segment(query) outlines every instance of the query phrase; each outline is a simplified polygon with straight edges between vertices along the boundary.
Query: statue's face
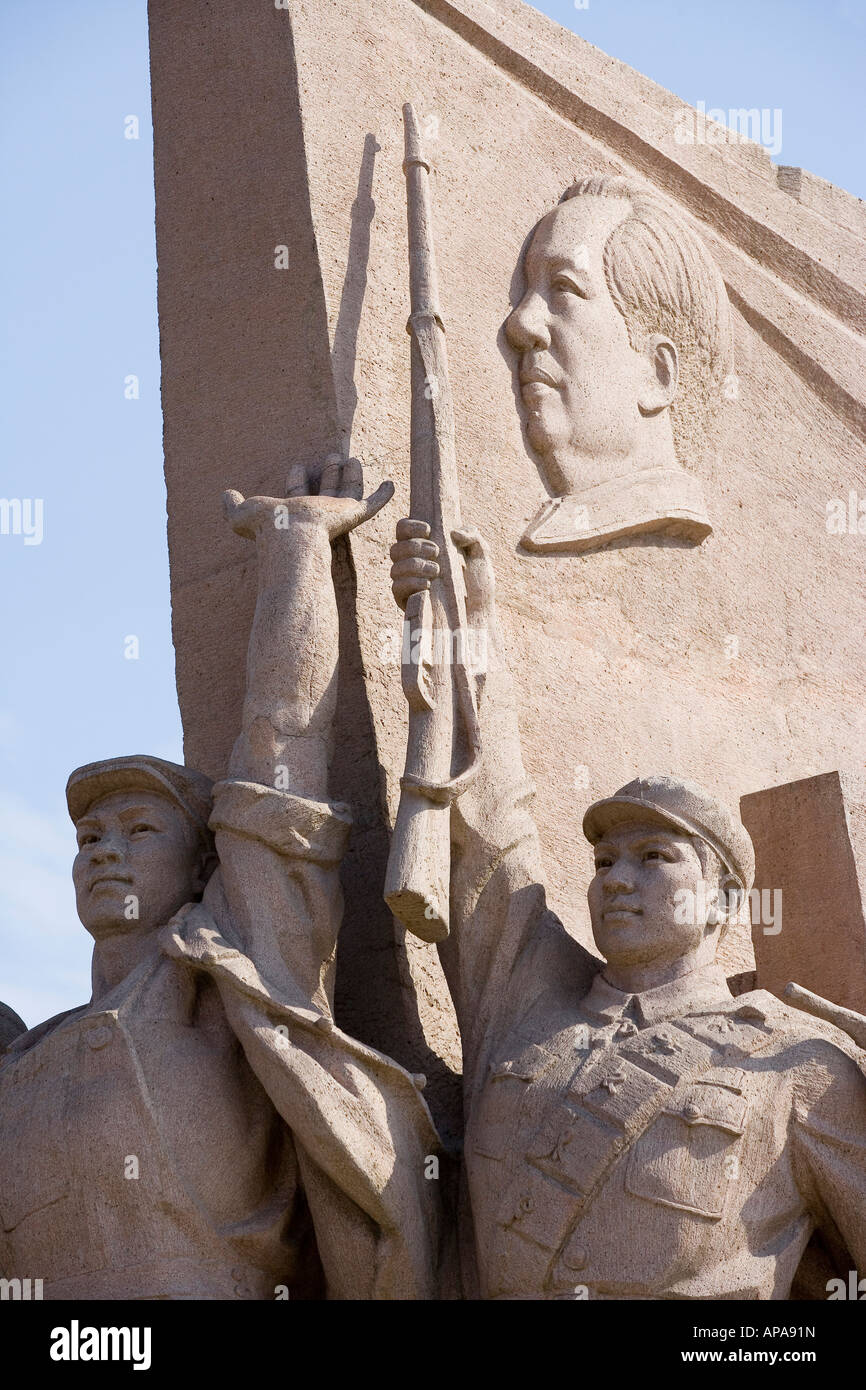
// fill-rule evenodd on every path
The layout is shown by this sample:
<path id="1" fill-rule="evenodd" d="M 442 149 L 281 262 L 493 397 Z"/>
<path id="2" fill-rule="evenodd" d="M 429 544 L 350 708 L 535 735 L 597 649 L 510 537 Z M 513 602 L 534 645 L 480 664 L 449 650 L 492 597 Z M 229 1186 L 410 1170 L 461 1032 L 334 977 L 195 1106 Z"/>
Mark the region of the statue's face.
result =
<path id="1" fill-rule="evenodd" d="M 704 876 L 700 859 L 689 837 L 657 827 L 630 823 L 613 829 L 594 848 L 596 872 L 587 892 L 593 933 L 599 951 L 609 963 L 621 966 L 673 964 L 699 946 L 706 936 L 708 891 L 701 894 L 698 886 Z M 685 889 L 693 896 L 688 900 L 676 895 Z M 682 911 L 686 900 L 694 910 Z"/>
<path id="2" fill-rule="evenodd" d="M 510 344 L 518 353 L 522 399 L 527 413 L 527 433 L 533 449 L 551 464 L 552 484 L 565 492 L 585 487 L 593 459 L 626 460 L 633 453 L 641 421 L 638 402 L 647 374 L 646 358 L 630 346 L 625 321 L 611 298 L 603 272 L 602 255 L 607 237 L 623 220 L 628 208 L 622 199 L 581 194 L 560 205 L 538 224 L 525 258 L 525 295 L 506 321 L 505 330 Z"/>
<path id="3" fill-rule="evenodd" d="M 78 914 L 85 928 L 97 939 L 119 933 L 145 932 L 161 926 L 199 891 L 200 853 L 196 838 L 183 812 L 165 797 L 145 790 L 132 789 L 111 793 L 94 804 L 76 825 L 79 850 L 72 867 Z"/>

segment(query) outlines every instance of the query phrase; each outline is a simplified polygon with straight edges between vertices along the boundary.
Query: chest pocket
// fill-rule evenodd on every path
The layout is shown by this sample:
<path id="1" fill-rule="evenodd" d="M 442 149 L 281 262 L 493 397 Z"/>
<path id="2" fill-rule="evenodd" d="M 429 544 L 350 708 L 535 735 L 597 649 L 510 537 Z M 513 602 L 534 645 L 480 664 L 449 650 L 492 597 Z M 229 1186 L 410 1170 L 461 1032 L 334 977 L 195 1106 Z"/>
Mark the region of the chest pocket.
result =
<path id="1" fill-rule="evenodd" d="M 738 1151 L 744 1130 L 748 1101 L 739 1088 L 720 1083 L 703 1082 L 692 1084 L 659 1114 L 632 1148 L 626 1178 L 626 1190 L 633 1195 L 651 1202 L 714 1220 L 721 1219 L 731 1185 L 738 1175 Z"/>
<path id="2" fill-rule="evenodd" d="M 555 1060 L 546 1049 L 536 1044 L 528 1044 L 514 1058 L 491 1063 L 477 1116 L 467 1134 L 467 1146 L 475 1153 L 484 1157 L 502 1159 L 513 1149 L 520 1111 L 529 1085 L 549 1069 Z"/>

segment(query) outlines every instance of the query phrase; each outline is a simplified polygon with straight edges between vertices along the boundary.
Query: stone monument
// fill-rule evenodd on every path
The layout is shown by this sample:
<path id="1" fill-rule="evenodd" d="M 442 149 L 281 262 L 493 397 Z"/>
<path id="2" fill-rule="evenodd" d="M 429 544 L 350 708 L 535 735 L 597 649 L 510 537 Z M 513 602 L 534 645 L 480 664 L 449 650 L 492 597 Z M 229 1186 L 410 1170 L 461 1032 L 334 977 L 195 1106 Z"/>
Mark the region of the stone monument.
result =
<path id="1" fill-rule="evenodd" d="M 203 8 L 149 0 L 161 360 L 173 628 L 185 766 L 137 754 L 77 769 L 66 790 L 80 845 L 73 872 L 80 918 L 94 938 L 92 1001 L 33 1028 L 0 1007 L 0 1278 L 44 1278 L 47 1297 L 89 1299 L 592 1299 L 823 1298 L 835 1272 L 866 1263 L 866 1033 L 863 560 L 866 525 L 866 297 L 861 283 L 866 223 L 861 203 L 747 141 L 680 140 L 689 107 L 516 0 L 212 0 Z"/>
<path id="2" fill-rule="evenodd" d="M 861 283 L 866 218 L 860 201 L 804 172 L 776 168 L 762 146 L 746 141 L 680 143 L 676 135 L 691 107 L 517 0 L 292 0 L 283 8 L 215 0 L 193 16 L 167 0 L 150 0 L 158 264 L 173 618 L 187 763 L 219 778 L 238 727 L 255 574 L 240 545 L 223 531 L 216 499 L 231 478 L 248 493 L 278 491 L 288 461 L 358 454 L 371 476 L 395 480 L 394 514 L 409 517 L 409 341 L 402 103 L 413 102 L 431 171 L 442 314 L 447 333 L 462 514 L 489 542 L 514 677 L 527 772 L 542 791 L 537 819 L 551 904 L 568 929 L 589 948 L 588 861 L 574 865 L 584 807 L 649 767 L 682 772 L 736 807 L 741 796 L 828 771 L 860 767 L 865 746 L 862 540 L 827 530 L 828 504 L 866 493 L 866 304 Z M 657 532 L 624 536 L 583 555 L 527 554 L 520 538 L 551 497 L 594 484 L 590 472 L 559 481 L 527 437 L 519 355 L 506 338 L 508 318 L 526 297 L 525 254 L 533 232 L 577 180 L 624 178 L 685 225 L 724 281 L 733 345 L 728 388 L 720 376 L 702 404 L 716 411 L 701 457 L 699 431 L 653 456 L 699 493 L 712 532 L 702 540 Z M 404 763 L 406 709 L 400 685 L 400 631 L 387 583 L 394 517 L 379 514 L 337 553 L 344 645 L 333 794 L 352 803 L 355 821 L 342 877 L 347 901 L 336 995 L 349 1031 L 428 1076 L 433 1111 L 454 1128 L 454 1020 L 433 947 L 396 936 L 380 896 Z M 755 969 L 749 929 L 734 923 L 720 949 L 729 976 Z M 580 195 L 560 205 L 566 218 L 586 207 L 626 214 L 626 200 Z M 677 401 L 636 424 L 664 437 L 677 420 Z M 725 341 L 724 308 L 707 266 L 704 292 Z M 686 355 L 673 326 L 648 331 Z M 610 309 L 628 354 L 628 319 Z"/>

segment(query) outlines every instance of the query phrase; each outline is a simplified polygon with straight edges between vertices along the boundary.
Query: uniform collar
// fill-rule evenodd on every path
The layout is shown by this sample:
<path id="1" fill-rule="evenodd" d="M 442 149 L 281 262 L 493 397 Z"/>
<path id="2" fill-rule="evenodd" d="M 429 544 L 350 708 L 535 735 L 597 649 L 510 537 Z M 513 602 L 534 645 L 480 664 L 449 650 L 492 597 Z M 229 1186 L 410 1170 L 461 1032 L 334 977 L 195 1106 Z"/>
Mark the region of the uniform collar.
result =
<path id="1" fill-rule="evenodd" d="M 716 963 L 697 969 L 668 983 L 637 993 L 622 992 L 608 983 L 601 972 L 596 975 L 590 989 L 583 1000 L 583 1008 L 603 1020 L 612 1021 L 627 1015 L 641 1026 L 653 1025 L 675 1016 L 704 1011 L 714 1006 L 723 1007 L 731 1002 L 732 998 L 723 970 Z"/>

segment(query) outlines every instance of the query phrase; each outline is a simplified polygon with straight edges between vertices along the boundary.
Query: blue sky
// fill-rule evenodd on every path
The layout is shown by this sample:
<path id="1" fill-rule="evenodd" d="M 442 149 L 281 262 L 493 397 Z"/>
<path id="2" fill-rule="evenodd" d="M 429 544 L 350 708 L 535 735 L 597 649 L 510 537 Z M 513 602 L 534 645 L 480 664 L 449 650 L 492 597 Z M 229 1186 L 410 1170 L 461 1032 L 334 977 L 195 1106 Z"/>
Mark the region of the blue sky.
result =
<path id="1" fill-rule="evenodd" d="M 74 839 L 63 796 L 67 773 L 84 761 L 143 750 L 180 761 L 182 736 L 174 688 L 162 464 L 150 108 L 145 0 L 77 0 L 65 5 L 38 6 L 31 0 L 0 0 L 0 135 L 6 208 L 0 231 L 0 270 L 6 322 L 3 340 L 4 453 L 0 494 L 44 501 L 42 543 L 27 546 L 24 535 L 0 534 L 0 571 L 5 615 L 0 707 L 0 997 L 32 1024 L 89 996 L 89 940 L 76 918 L 70 876 Z M 782 108 L 782 163 L 799 164 L 861 196 L 866 190 L 862 121 L 853 109 L 864 71 L 866 8 L 862 0 L 730 0 L 723 6 L 668 0 L 592 0 L 581 10 L 569 0 L 548 0 L 536 7 L 696 105 Z M 139 118 L 139 139 L 124 138 L 129 115 Z M 138 399 L 127 399 L 127 378 L 138 377 Z M 126 659 L 129 637 L 138 638 L 139 658 Z"/>
<path id="2" fill-rule="evenodd" d="M 707 109 L 765 108 L 782 110 L 782 146 L 775 162 L 803 167 L 863 198 L 866 194 L 866 144 L 855 102 L 866 74 L 866 0 L 727 0 L 723 3 L 694 0 L 589 0 L 588 9 L 578 9 L 572 0 L 546 0 L 533 6 L 611 55 L 629 64 L 694 106 L 703 101 Z"/>

